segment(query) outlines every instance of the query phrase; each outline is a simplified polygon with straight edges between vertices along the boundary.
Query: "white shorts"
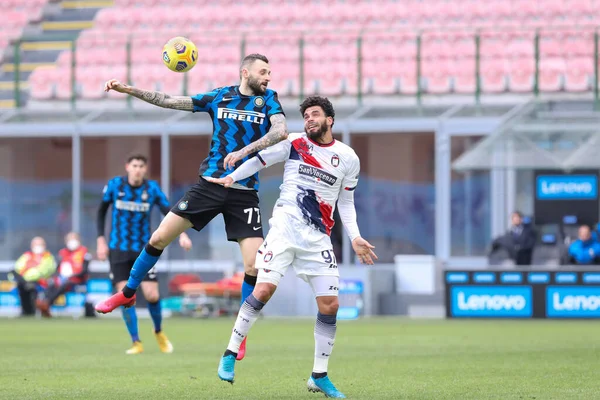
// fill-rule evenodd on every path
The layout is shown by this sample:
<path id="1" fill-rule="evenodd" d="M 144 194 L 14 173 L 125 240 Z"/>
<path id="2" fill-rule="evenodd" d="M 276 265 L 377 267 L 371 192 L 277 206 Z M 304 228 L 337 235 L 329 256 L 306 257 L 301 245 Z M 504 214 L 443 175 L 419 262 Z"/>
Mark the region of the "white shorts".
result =
<path id="1" fill-rule="evenodd" d="M 257 283 L 265 282 L 277 285 L 289 266 L 293 266 L 297 276 L 310 284 L 316 296 L 338 296 L 339 272 L 330 237 L 309 226 L 303 221 L 282 211 L 276 211 L 269 222 L 270 230 L 263 244 L 257 252 L 255 266 L 258 270 Z"/>

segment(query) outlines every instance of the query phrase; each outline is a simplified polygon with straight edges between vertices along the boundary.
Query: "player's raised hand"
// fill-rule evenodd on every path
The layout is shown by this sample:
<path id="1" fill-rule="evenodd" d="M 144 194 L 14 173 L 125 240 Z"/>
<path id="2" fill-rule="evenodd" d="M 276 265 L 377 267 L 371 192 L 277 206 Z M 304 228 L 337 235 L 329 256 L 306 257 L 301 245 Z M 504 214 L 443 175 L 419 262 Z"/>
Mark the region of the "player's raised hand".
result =
<path id="1" fill-rule="evenodd" d="M 207 177 L 206 179 L 210 182 L 217 184 L 222 185 L 227 188 L 229 188 L 234 182 L 232 178 L 228 176 L 227 177 L 221 178 L 217 178 Z"/>
<path id="2" fill-rule="evenodd" d="M 352 242 L 352 246 L 359 259 L 360 262 L 364 264 L 373 265 L 375 260 L 379 259 L 378 258 L 372 249 L 376 248 L 367 241 L 361 237 L 356 237 Z"/>
<path id="3" fill-rule="evenodd" d="M 124 93 L 125 85 L 120 82 L 116 79 L 111 79 L 105 83 L 104 92 L 109 92 L 110 90 L 114 90 L 121 93 Z"/>
<path id="4" fill-rule="evenodd" d="M 106 241 L 104 237 L 98 237 L 97 240 L 97 258 L 102 261 L 106 260 L 108 255 L 108 247 Z"/>
<path id="5" fill-rule="evenodd" d="M 192 246 L 192 242 L 188 235 L 186 233 L 182 233 L 179 238 L 179 245 L 186 251 L 187 251 L 191 250 Z"/>
<path id="6" fill-rule="evenodd" d="M 230 169 L 228 168 L 234 169 L 236 163 L 244 158 L 243 152 L 239 151 L 235 151 L 230 153 L 225 157 L 224 161 L 224 165 L 225 169 Z"/>

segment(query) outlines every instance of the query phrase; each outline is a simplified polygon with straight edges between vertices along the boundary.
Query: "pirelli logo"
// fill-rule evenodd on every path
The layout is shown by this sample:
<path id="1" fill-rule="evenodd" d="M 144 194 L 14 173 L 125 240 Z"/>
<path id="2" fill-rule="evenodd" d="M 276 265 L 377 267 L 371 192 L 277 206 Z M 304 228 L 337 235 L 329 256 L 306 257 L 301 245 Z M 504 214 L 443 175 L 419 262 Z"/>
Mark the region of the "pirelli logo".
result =
<path id="1" fill-rule="evenodd" d="M 145 202 L 139 203 L 134 202 L 130 201 L 116 200 L 115 207 L 120 210 L 136 212 L 148 212 L 150 209 L 150 204 Z"/>
<path id="2" fill-rule="evenodd" d="M 229 119 L 258 124 L 262 124 L 264 121 L 266 115 L 263 113 L 252 111 L 241 110 L 226 108 L 218 108 L 218 119 Z"/>
<path id="3" fill-rule="evenodd" d="M 337 177 L 322 170 L 318 168 L 308 165 L 300 164 L 299 166 L 298 173 L 301 175 L 307 176 L 315 178 L 319 181 L 321 181 L 331 186 L 335 184 L 337 180 Z"/>

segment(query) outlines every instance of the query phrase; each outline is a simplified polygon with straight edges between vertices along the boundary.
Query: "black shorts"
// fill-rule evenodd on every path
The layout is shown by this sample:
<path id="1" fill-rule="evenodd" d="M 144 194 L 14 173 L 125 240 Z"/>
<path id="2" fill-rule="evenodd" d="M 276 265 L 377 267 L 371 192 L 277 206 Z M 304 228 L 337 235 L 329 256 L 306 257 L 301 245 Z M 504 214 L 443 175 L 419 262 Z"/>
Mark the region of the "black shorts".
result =
<path id="1" fill-rule="evenodd" d="M 110 278 L 114 286 L 117 282 L 127 281 L 129 278 L 130 272 L 140 252 L 132 251 L 125 251 L 113 250 L 111 249 L 109 253 L 110 271 Z M 144 278 L 142 281 L 157 282 L 157 276 L 155 270 L 156 267 L 153 267 Z"/>
<path id="2" fill-rule="evenodd" d="M 201 177 L 197 183 L 190 187 L 183 197 L 179 200 L 171 210 L 175 214 L 187 219 L 192 223 L 195 230 L 200 231 L 218 214 L 223 214 L 228 241 L 237 241 L 244 238 L 257 237 L 263 238 L 263 231 L 259 205 L 259 200 L 257 192 L 253 190 L 248 190 L 227 188 L 207 181 Z"/>

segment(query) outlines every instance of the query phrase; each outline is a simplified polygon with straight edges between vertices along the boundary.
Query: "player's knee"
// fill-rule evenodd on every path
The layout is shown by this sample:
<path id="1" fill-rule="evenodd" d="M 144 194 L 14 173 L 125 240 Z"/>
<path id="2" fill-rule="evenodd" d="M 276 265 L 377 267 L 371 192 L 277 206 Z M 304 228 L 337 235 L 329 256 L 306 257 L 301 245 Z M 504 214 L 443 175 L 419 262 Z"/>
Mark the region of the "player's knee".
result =
<path id="1" fill-rule="evenodd" d="M 253 259 L 251 262 L 245 262 L 244 265 L 244 270 L 245 274 L 252 276 L 257 276 L 258 272 L 255 267 L 255 263 Z"/>
<path id="2" fill-rule="evenodd" d="M 153 247 L 157 249 L 162 250 L 167 247 L 169 243 L 167 239 L 165 234 L 159 229 L 152 234 L 152 235 L 149 241 L 149 244 Z"/>
<path id="3" fill-rule="evenodd" d="M 150 303 L 155 303 L 159 301 L 160 299 L 158 292 L 151 292 L 153 293 L 149 293 L 144 296 L 147 302 Z"/>
<path id="4" fill-rule="evenodd" d="M 268 302 L 274 293 L 276 288 L 276 286 L 272 284 L 266 283 L 258 283 L 255 287 L 252 294 L 258 300 L 264 303 Z"/>
<path id="5" fill-rule="evenodd" d="M 338 297 L 331 297 L 327 296 L 329 297 L 324 297 L 320 299 L 319 304 L 319 313 L 327 315 L 336 315 L 338 311 L 339 307 L 339 302 Z"/>

